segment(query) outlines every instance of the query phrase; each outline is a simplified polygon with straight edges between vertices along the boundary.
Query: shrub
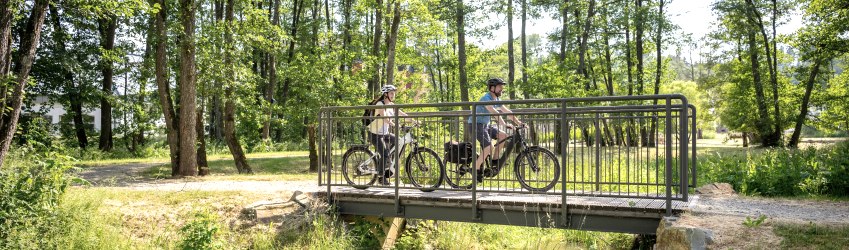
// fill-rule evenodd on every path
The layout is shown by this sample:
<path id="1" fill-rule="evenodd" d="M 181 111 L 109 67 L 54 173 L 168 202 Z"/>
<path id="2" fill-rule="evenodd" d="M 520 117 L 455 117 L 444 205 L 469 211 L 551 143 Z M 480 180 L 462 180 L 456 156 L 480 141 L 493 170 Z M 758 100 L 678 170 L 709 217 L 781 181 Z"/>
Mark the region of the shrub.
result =
<path id="1" fill-rule="evenodd" d="M 71 158 L 54 152 L 33 152 L 33 147 L 25 147 L 17 150 L 16 154 L 25 155 L 28 161 L 9 160 L 0 170 L 0 249 L 19 249 L 52 248 L 57 247 L 50 237 L 43 237 L 47 235 L 55 235 L 53 223 L 62 218 L 58 216 L 57 209 L 60 199 L 71 180 L 64 174 L 70 167 Z"/>
<path id="2" fill-rule="evenodd" d="M 183 236 L 183 240 L 180 245 L 180 249 L 221 249 L 221 244 L 215 238 L 219 229 L 219 227 L 214 216 L 208 213 L 202 212 L 195 213 L 195 219 L 183 226 L 180 230 Z"/>
<path id="3" fill-rule="evenodd" d="M 814 148 L 800 149 L 780 149 L 752 150 L 742 154 L 729 154 L 725 155 L 717 153 L 699 158 L 699 178 L 701 183 L 722 182 L 729 183 L 740 193 L 752 195 L 777 196 L 818 195 L 846 196 L 849 189 L 849 142 L 842 142 L 835 145 L 818 149 Z"/>

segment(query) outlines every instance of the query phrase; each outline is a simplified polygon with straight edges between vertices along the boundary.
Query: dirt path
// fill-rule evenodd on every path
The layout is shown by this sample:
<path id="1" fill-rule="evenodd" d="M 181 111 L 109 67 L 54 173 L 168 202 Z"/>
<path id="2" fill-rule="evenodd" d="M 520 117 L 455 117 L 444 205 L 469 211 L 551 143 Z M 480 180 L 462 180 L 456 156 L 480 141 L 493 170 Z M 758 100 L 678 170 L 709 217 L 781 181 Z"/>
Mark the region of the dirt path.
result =
<path id="1" fill-rule="evenodd" d="M 164 163 L 128 163 L 126 164 L 122 164 L 107 166 L 86 167 L 79 172 L 75 173 L 79 177 L 88 181 L 95 186 L 116 186 L 121 187 L 153 181 L 156 179 L 150 178 L 142 177 L 141 172 L 155 166 L 161 165 Z"/>
<path id="2" fill-rule="evenodd" d="M 315 181 L 285 181 L 225 180 L 205 180 L 201 178 L 169 179 L 157 179 L 142 176 L 142 172 L 154 166 L 162 165 L 164 163 L 130 163 L 107 166 L 88 167 L 74 174 L 90 182 L 93 186 L 104 187 L 118 187 L 136 190 L 179 191 L 240 191 L 259 192 L 300 191 L 306 192 L 315 190 L 319 188 Z"/>
<path id="3" fill-rule="evenodd" d="M 783 238 L 775 233 L 775 228 L 783 224 L 830 226 L 849 226 L 849 201 L 827 201 L 737 196 L 729 184 L 708 184 L 696 190 L 700 193 L 698 200 L 691 206 L 691 211 L 683 215 L 672 224 L 686 228 L 699 228 L 709 231 L 711 235 L 707 249 L 776 249 L 781 248 Z M 757 223 L 751 223 L 762 216 L 766 219 Z"/>

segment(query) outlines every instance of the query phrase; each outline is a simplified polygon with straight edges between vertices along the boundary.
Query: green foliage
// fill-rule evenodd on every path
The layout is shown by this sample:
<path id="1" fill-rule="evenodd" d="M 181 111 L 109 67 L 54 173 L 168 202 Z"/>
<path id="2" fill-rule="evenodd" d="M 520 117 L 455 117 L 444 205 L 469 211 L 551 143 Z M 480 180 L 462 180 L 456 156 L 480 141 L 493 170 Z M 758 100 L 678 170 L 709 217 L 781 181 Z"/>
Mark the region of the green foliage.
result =
<path id="1" fill-rule="evenodd" d="M 761 215 L 755 219 L 750 218 L 752 217 L 747 216 L 745 220 L 741 224 L 749 228 L 755 228 L 760 226 L 767 218 L 765 215 Z"/>
<path id="2" fill-rule="evenodd" d="M 222 248 L 221 242 L 217 240 L 217 235 L 220 226 L 217 224 L 217 220 L 215 216 L 207 212 L 197 212 L 194 216 L 193 220 L 189 222 L 180 229 L 183 238 L 181 243 L 179 244 L 179 248 L 187 250 L 200 249 L 218 249 Z"/>
<path id="3" fill-rule="evenodd" d="M 33 151 L 33 147 L 26 147 L 17 150 L 0 170 L 0 248 L 9 249 L 34 249 L 55 248 L 61 246 L 49 237 L 43 236 L 58 234 L 53 223 L 63 218 L 57 210 L 62 195 L 70 182 L 65 173 L 70 167 L 71 158 L 52 151 L 45 152 Z M 26 159 L 22 161 L 13 158 Z"/>
<path id="4" fill-rule="evenodd" d="M 716 153 L 699 157 L 699 181 L 703 183 L 721 182 L 730 183 L 739 192 L 751 195 L 775 196 L 820 195 L 845 196 L 849 187 L 849 146 L 849 142 L 842 142 L 835 145 L 818 149 L 810 148 L 798 150 L 782 149 L 765 149 L 755 151 L 751 150 L 741 154 L 724 154 Z"/>

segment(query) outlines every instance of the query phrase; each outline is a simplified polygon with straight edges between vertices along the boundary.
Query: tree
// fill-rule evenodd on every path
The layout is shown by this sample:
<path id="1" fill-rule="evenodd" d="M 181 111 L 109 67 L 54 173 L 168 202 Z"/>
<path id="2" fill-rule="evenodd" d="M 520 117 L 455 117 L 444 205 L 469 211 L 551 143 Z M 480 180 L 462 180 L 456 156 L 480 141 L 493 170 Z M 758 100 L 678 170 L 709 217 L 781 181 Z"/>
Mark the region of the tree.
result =
<path id="1" fill-rule="evenodd" d="M 158 11 L 154 13 L 156 35 L 150 37 L 155 45 L 155 67 L 155 78 L 159 100 L 166 126 L 166 138 L 168 142 L 171 160 L 172 176 L 176 176 L 180 175 L 180 166 L 181 162 L 180 157 L 180 139 L 179 118 L 173 103 L 169 81 L 169 77 L 167 67 L 167 31 L 166 24 L 168 7 L 165 0 L 153 0 L 155 5 L 159 6 Z"/>
<path id="2" fill-rule="evenodd" d="M 12 78 L 11 84 L 3 84 L 3 90 L 2 94 L 5 98 L 9 87 L 13 87 L 12 91 L 12 96 L 2 103 L 2 116 L 0 116 L 0 135 L 2 135 L 2 144 L 0 147 L 0 168 L 6 156 L 16 131 L 23 100 L 25 96 L 25 88 L 28 83 L 28 78 L 39 42 L 42 26 L 45 19 L 48 0 L 36 0 L 33 6 L 24 28 L 18 35 L 20 43 L 19 49 L 12 58 L 13 61 L 3 62 L 4 66 L 15 65 L 10 77 L 5 66 L 0 77 L 7 78 Z M 4 61 L 6 61 L 7 56 L 11 51 L 11 34 L 4 31 L 10 30 L 11 20 L 5 20 L 11 17 L 10 3 L 7 2 L 2 5 L 0 21 L 0 41 L 2 41 L 2 45 L 0 45 L 0 52 L 4 53 Z M 5 83 L 7 79 L 3 79 Z"/>
<path id="3" fill-rule="evenodd" d="M 397 38 L 398 38 L 398 31 L 401 19 L 400 0 L 395 0 L 394 6 L 393 15 L 389 39 L 387 43 L 387 49 L 386 84 L 394 84 L 395 55 Z"/>
<path id="4" fill-rule="evenodd" d="M 113 81 L 114 70 L 110 53 L 114 48 L 117 25 L 117 17 L 113 15 L 108 15 L 98 20 L 98 28 L 101 38 L 101 46 L 106 53 L 101 60 L 102 84 L 101 111 L 101 125 L 99 145 L 99 149 L 105 151 L 110 151 L 113 147 L 112 116 L 112 105 L 109 99 L 112 95 Z"/>
<path id="5" fill-rule="evenodd" d="M 225 89 L 224 122 L 224 136 L 229 150 L 234 160 L 238 173 L 251 174 L 252 170 L 246 160 L 245 154 L 236 135 L 235 112 L 236 97 L 234 95 L 233 90 L 235 82 L 233 78 L 235 74 L 233 58 L 232 59 L 233 50 L 235 50 L 232 35 L 232 30 L 235 25 L 234 18 L 234 0 L 227 0 L 225 19 L 226 24 L 224 37 L 224 42 L 227 48 L 224 54 L 224 63 L 227 70 L 227 80 Z"/>
<path id="6" fill-rule="evenodd" d="M 462 102 L 469 102 L 468 81 L 466 71 L 466 65 L 467 61 L 465 37 L 465 27 L 464 23 L 465 15 L 465 6 L 462 0 L 457 0 L 456 10 L 457 39 L 459 69 L 459 78 L 460 96 Z M 467 109 L 470 107 L 464 106 L 463 109 Z"/>

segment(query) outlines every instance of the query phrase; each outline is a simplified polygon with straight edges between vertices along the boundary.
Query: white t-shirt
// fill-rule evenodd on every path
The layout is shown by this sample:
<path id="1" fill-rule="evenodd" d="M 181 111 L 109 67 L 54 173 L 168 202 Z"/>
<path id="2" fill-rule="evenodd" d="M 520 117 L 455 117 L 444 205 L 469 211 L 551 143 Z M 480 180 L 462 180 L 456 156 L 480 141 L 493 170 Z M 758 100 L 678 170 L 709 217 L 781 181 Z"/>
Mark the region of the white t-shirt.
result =
<path id="1" fill-rule="evenodd" d="M 390 127 L 388 119 L 395 119 L 394 109 L 390 108 L 386 108 L 388 109 L 384 109 L 383 108 L 384 112 L 382 116 L 376 116 L 373 121 L 369 125 L 369 131 L 374 134 L 380 135 L 384 135 L 389 134 L 389 129 Z M 383 101 L 380 101 L 374 104 L 377 105 L 384 105 Z M 377 114 L 377 107 L 375 110 L 375 114 Z"/>

